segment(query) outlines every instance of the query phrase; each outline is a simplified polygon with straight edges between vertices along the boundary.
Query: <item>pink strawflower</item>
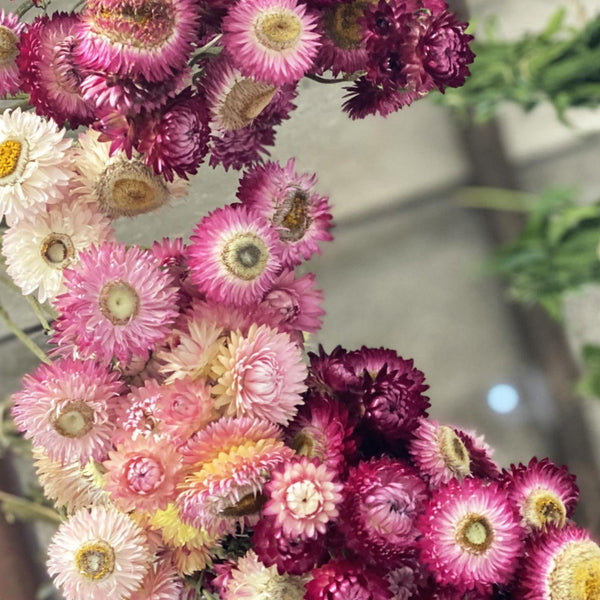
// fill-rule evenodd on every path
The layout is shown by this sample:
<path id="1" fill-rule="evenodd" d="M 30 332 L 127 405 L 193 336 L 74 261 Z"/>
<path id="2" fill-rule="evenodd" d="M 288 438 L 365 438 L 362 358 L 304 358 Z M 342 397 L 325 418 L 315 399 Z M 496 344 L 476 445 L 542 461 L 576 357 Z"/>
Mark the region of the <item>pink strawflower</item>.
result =
<path id="1" fill-rule="evenodd" d="M 180 578 L 176 570 L 168 556 L 153 562 L 148 571 L 141 585 L 127 600 L 174 600 L 179 599 L 183 589 L 184 580 Z"/>
<path id="2" fill-rule="evenodd" d="M 80 361 L 65 359 L 49 364 L 42 364 L 31 374 L 26 375 L 23 380 L 23 389 L 12 396 L 12 414 L 17 428 L 36 446 L 41 446 L 51 460 L 68 463 L 78 459 L 83 465 L 92 458 L 100 461 L 104 459 L 111 443 L 111 438 L 115 429 L 114 414 L 116 402 L 124 391 L 124 387 L 117 374 L 92 361 Z"/>
<path id="3" fill-rule="evenodd" d="M 47 212 L 36 212 L 20 220 L 6 231 L 2 239 L 2 253 L 6 259 L 7 273 L 21 289 L 23 294 L 27 295 L 36 291 L 39 302 L 52 301 L 59 294 L 65 291 L 63 280 L 63 270 L 77 263 L 80 252 L 95 244 L 114 240 L 113 230 L 108 219 L 93 206 L 80 201 L 65 201 L 59 204 L 49 205 Z"/>
<path id="4" fill-rule="evenodd" d="M 105 488 L 116 506 L 126 512 L 133 510 L 151 512 L 164 508 L 176 498 L 176 487 L 182 475 L 182 460 L 175 447 L 169 440 L 157 438 L 153 436 L 128 437 L 117 445 L 115 450 L 109 452 L 109 459 L 102 463 L 107 472 L 105 478 Z"/>
<path id="5" fill-rule="evenodd" d="M 271 315 L 270 320 L 270 326 L 289 333 L 300 332 L 314 333 L 320 329 L 322 324 L 321 319 L 325 312 L 321 305 L 323 301 L 323 292 L 315 288 L 315 274 L 307 273 L 296 278 L 294 272 L 289 270 L 283 270 L 272 284 L 270 290 L 266 293 L 260 306 L 266 313 Z"/>
<path id="6" fill-rule="evenodd" d="M 299 174 L 295 172 L 295 162 L 292 157 L 283 168 L 279 163 L 270 162 L 253 168 L 241 179 L 237 196 L 244 204 L 264 217 L 277 229 L 283 248 L 283 264 L 291 268 L 321 251 L 318 242 L 329 241 L 333 239 L 329 231 L 332 226 L 330 208 L 327 197 L 317 194 L 314 190 L 316 175 L 307 173 Z"/>
<path id="7" fill-rule="evenodd" d="M 290 460 L 294 453 L 281 440 L 281 430 L 276 425 L 261 420 L 244 417 L 239 419 L 221 418 L 195 434 L 181 450 L 184 455 L 184 460 L 190 467 L 177 503 L 181 510 L 182 519 L 195 527 L 204 528 L 210 533 L 218 535 L 235 531 L 236 524 L 254 524 L 258 519 L 258 514 L 263 501 L 261 493 L 271 471 L 284 461 Z"/>
<path id="8" fill-rule="evenodd" d="M 306 389 L 304 381 L 307 373 L 300 350 L 290 339 L 288 334 L 278 332 L 268 327 L 252 325 L 245 337 L 239 332 L 232 332 L 227 344 L 223 346 L 212 368 L 217 381 L 211 393 L 216 397 L 215 406 L 229 416 L 249 416 L 285 425 L 290 422 L 295 415 L 298 407 L 303 401 L 301 395 Z"/>
<path id="9" fill-rule="evenodd" d="M 395 84 L 382 85 L 369 79 L 365 76 L 361 76 L 348 87 L 344 88 L 347 92 L 344 96 L 345 100 L 342 106 L 343 111 L 347 113 L 351 119 L 362 119 L 369 115 L 378 115 L 385 117 L 405 106 L 422 97 L 422 94 L 416 91 L 405 90 L 399 91 Z"/>
<path id="10" fill-rule="evenodd" d="M 354 436 L 354 427 L 350 420 L 347 408 L 342 402 L 319 395 L 311 394 L 306 399 L 304 405 L 300 407 L 298 414 L 294 420 L 286 429 L 286 441 L 298 454 L 317 459 L 341 475 L 345 473 L 349 464 L 353 464 L 357 459 L 357 443 Z"/>
<path id="11" fill-rule="evenodd" d="M 435 599 L 425 595 L 424 591 L 429 581 L 429 576 L 425 569 L 414 556 L 404 559 L 394 568 L 388 571 L 386 578 L 391 596 L 391 600 L 408 600 L 411 598 L 427 598 L 427 600 L 442 600 L 435 597 Z M 468 596 L 468 600 L 476 600 Z M 460 600 L 465 600 L 464 597 Z"/>
<path id="12" fill-rule="evenodd" d="M 341 521 L 340 525 L 348 546 L 369 564 L 393 567 L 413 551 L 420 533 L 417 527 L 417 517 L 423 510 L 428 499 L 427 487 L 412 467 L 400 461 L 382 457 L 366 462 L 362 462 L 350 469 L 344 491 L 344 501 L 340 509 Z"/>
<path id="13" fill-rule="evenodd" d="M 306 592 L 303 600 L 347 600 L 351 598 L 359 600 L 391 600 L 391 594 L 384 576 L 375 568 L 366 566 L 362 561 L 350 559 L 332 560 L 324 565 L 315 569 L 310 572 L 311 579 L 305 584 Z"/>
<path id="14" fill-rule="evenodd" d="M 426 565 L 438 583 L 453 587 L 458 591 L 473 590 L 488 593 L 491 589 L 492 584 L 505 584 L 510 581 L 516 570 L 521 550 L 522 531 L 518 517 L 506 495 L 495 482 L 487 483 L 478 479 L 468 478 L 461 482 L 454 479 L 434 492 L 425 512 L 418 518 L 418 527 L 422 535 L 419 541 L 421 561 Z"/>
<path id="15" fill-rule="evenodd" d="M 161 398 L 161 386 L 156 380 L 148 379 L 142 385 L 133 387 L 130 392 L 119 404 L 117 408 L 116 422 L 119 429 L 113 441 L 117 444 L 130 436 L 134 438 L 141 436 L 146 437 L 155 434 L 159 435 L 161 430 L 161 424 L 158 414 L 157 406 Z"/>
<path id="16" fill-rule="evenodd" d="M 281 248 L 277 234 L 264 220 L 244 207 L 228 205 L 222 208 L 217 209 L 202 219 L 195 227 L 188 250 L 188 261 L 192 279 L 199 289 L 210 300 L 236 306 L 241 306 L 259 302 L 274 280 L 280 270 L 280 256 Z"/>
<path id="17" fill-rule="evenodd" d="M 124 364 L 136 357 L 143 356 L 168 335 L 170 326 L 177 315 L 176 303 L 177 290 L 171 286 L 171 277 L 165 272 L 160 270 L 150 253 L 133 246 L 127 249 L 125 245 L 105 243 L 80 253 L 80 263 L 75 267 L 64 271 L 64 282 L 68 292 L 56 298 L 56 306 L 61 313 L 55 324 L 54 342 L 58 344 L 72 343 L 83 356 L 95 356 L 108 363 L 114 356 Z"/>
<path id="18" fill-rule="evenodd" d="M 256 600 L 269 599 L 304 600 L 304 585 L 305 578 L 286 574 L 279 575 L 275 566 L 266 567 L 257 557 L 253 551 L 249 550 L 244 556 L 238 559 L 227 580 L 226 587 L 220 594 L 223 600 Z"/>
<path id="19" fill-rule="evenodd" d="M 171 78 L 184 68 L 191 53 L 196 34 L 198 14 L 197 3 L 192 0 L 89 0 L 82 14 L 82 23 L 79 28 L 80 42 L 76 51 L 79 64 L 91 70 L 113 73 L 129 77 L 143 76 L 148 82 L 161 81 Z"/>
<path id="20" fill-rule="evenodd" d="M 6 12 L 3 8 L 0 12 L 0 42 L 3 48 L 2 59 L 0 66 L 0 97 L 4 97 L 8 94 L 15 94 L 20 90 L 21 81 L 18 67 L 16 61 L 19 54 L 19 47 L 20 37 L 25 27 L 25 23 L 20 22 L 17 13 Z"/>
<path id="21" fill-rule="evenodd" d="M 571 518 L 576 506 L 579 495 L 579 491 L 575 481 L 575 476 L 569 473 L 566 467 L 558 467 L 547 458 L 540 461 L 535 457 L 530 460 L 527 466 L 520 464 L 516 466 L 512 464 L 510 471 L 504 471 L 502 475 L 502 484 L 509 494 L 509 498 L 517 508 L 522 518 L 522 525 L 533 530 L 550 526 L 563 527 L 567 519 Z"/>
<path id="22" fill-rule="evenodd" d="M 326 464 L 305 457 L 301 457 L 293 461 L 285 463 L 271 474 L 271 479 L 265 488 L 268 499 L 263 509 L 264 514 L 275 518 L 277 524 L 288 537 L 313 538 L 317 533 L 324 534 L 327 529 L 327 525 L 338 517 L 339 513 L 338 507 L 342 499 L 342 484 L 337 481 L 337 472 L 328 468 Z"/>
<path id="23" fill-rule="evenodd" d="M 306 6 L 293 0 L 252 0 L 245 2 L 239 2 L 231 7 L 223 23 L 223 45 L 244 75 L 278 85 L 299 80 L 312 65 L 319 46 L 319 35 L 316 31 L 316 15 L 306 11 Z"/>
<path id="24" fill-rule="evenodd" d="M 48 570 L 56 585 L 64 595 L 66 600 L 80 600 L 84 598 L 91 600 L 105 600 L 109 598 L 128 598 L 141 584 L 151 564 L 151 557 L 144 532 L 130 517 L 113 507 L 93 507 L 89 510 L 83 509 L 61 524 L 48 549 Z"/>
<path id="25" fill-rule="evenodd" d="M 600 549 L 596 543 L 590 539 L 590 533 L 571 524 L 559 529 L 552 527 L 531 537 L 527 544 L 521 566 L 516 578 L 518 599 L 526 600 L 581 600 L 594 599 L 600 597 Z"/>
<path id="26" fill-rule="evenodd" d="M 463 443 L 469 454 L 471 474 L 475 477 L 483 479 L 490 479 L 494 480 L 499 478 L 500 472 L 499 468 L 496 462 L 491 459 L 494 450 L 490 445 L 486 443 L 483 435 L 479 435 L 474 431 L 469 431 L 458 428 L 452 428 Z"/>
<path id="27" fill-rule="evenodd" d="M 413 462 L 428 480 L 431 487 L 438 487 L 454 478 L 462 479 L 471 473 L 471 462 L 468 450 L 452 426 L 438 424 L 434 419 L 420 418 L 409 444 L 409 452 Z"/>
<path id="28" fill-rule="evenodd" d="M 275 565 L 280 574 L 287 573 L 293 575 L 302 575 L 309 571 L 316 566 L 324 563 L 329 557 L 325 536 L 319 535 L 311 538 L 299 537 L 291 537 L 283 532 L 277 523 L 276 517 L 268 517 L 264 515 L 253 528 L 252 539 L 252 549 L 256 552 L 258 559 L 268 567 Z"/>
<path id="29" fill-rule="evenodd" d="M 175 175 L 187 179 L 189 174 L 196 174 L 199 167 L 208 151 L 210 131 L 208 124 L 208 113 L 201 97 L 186 88 L 157 112 L 150 115 L 141 114 L 138 122 L 142 124 L 135 133 L 140 137 L 136 148 L 145 155 L 145 163 L 152 167 L 156 173 L 160 173 L 169 181 L 173 181 Z"/>
<path id="30" fill-rule="evenodd" d="M 79 42 L 76 31 L 81 21 L 79 13 L 54 12 L 51 17 L 45 15 L 36 18 L 23 34 L 20 45 L 20 54 L 17 60 L 23 82 L 22 89 L 30 94 L 29 103 L 35 107 L 38 114 L 51 118 L 61 127 L 68 121 L 70 128 L 75 129 L 81 125 L 89 125 L 94 119 L 94 104 L 83 97 L 81 84 L 88 72 L 76 64 L 74 53 Z"/>

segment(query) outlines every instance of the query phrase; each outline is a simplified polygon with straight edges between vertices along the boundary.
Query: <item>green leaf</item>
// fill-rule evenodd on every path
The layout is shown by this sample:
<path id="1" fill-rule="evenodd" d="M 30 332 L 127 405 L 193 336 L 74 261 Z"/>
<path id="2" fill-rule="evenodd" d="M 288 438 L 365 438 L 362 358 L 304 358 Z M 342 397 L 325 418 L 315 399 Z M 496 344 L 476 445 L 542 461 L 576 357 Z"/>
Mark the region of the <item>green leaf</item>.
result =
<path id="1" fill-rule="evenodd" d="M 600 207 L 596 205 L 583 205 L 568 208 L 559 213 L 553 215 L 549 221 L 547 233 L 547 240 L 552 245 L 556 245 L 569 233 L 573 231 L 581 225 L 583 221 L 594 219 L 600 219 Z M 598 232 L 600 240 L 600 229 Z"/>

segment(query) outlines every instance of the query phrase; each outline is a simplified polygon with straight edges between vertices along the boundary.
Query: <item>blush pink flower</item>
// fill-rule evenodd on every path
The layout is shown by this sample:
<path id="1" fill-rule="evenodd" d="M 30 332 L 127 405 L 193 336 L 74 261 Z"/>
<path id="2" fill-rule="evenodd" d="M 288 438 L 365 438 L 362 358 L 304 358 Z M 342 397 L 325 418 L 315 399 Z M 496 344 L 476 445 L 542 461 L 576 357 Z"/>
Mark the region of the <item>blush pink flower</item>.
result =
<path id="1" fill-rule="evenodd" d="M 319 46 L 319 35 L 316 31 L 316 15 L 306 11 L 306 6 L 293 0 L 250 0 L 246 2 L 239 2 L 231 7 L 223 22 L 223 45 L 244 75 L 279 85 L 299 80 L 312 65 Z"/>
<path id="2" fill-rule="evenodd" d="M 331 469 L 324 463 L 301 457 L 296 460 L 285 463 L 272 473 L 271 481 L 266 485 L 267 501 L 263 509 L 264 514 L 274 517 L 277 524 L 288 537 L 313 538 L 317 533 L 325 534 L 328 524 L 337 518 L 339 514 L 338 506 L 342 499 L 342 484 L 337 481 L 337 472 Z"/>
<path id="3" fill-rule="evenodd" d="M 80 361 L 65 359 L 53 363 L 40 365 L 33 374 L 26 375 L 23 380 L 23 389 L 12 396 L 12 414 L 17 428 L 36 446 L 41 446 L 50 460 L 68 463 L 77 460 L 84 464 L 90 459 L 103 460 L 108 452 L 115 427 L 114 421 L 115 407 L 120 395 L 125 391 L 117 373 L 91 361 Z"/>
<path id="4" fill-rule="evenodd" d="M 21 33 L 25 27 L 25 23 L 19 21 L 17 13 L 6 12 L 3 8 L 0 14 L 0 42 L 3 49 L 2 60 L 0 66 L 0 97 L 4 97 L 8 94 L 14 94 L 18 92 L 21 84 L 21 80 L 16 60 L 19 54 L 19 45 Z"/>
<path id="5" fill-rule="evenodd" d="M 72 343 L 83 356 L 94 356 L 109 363 L 114 356 L 124 364 L 136 357 L 147 355 L 154 345 L 168 336 L 170 326 L 177 315 L 177 289 L 171 286 L 171 277 L 165 272 L 160 270 L 150 253 L 133 246 L 128 249 L 122 244 L 105 243 L 80 253 L 80 262 L 75 268 L 64 270 L 64 282 L 67 292 L 56 298 L 56 306 L 61 314 L 55 323 L 56 332 L 53 339 L 57 344 Z"/>
<path id="6" fill-rule="evenodd" d="M 286 333 L 281 333 L 268 327 L 252 325 L 245 337 L 239 332 L 232 332 L 228 343 L 222 347 L 213 367 L 217 382 L 213 389 L 213 394 L 216 398 L 215 408 L 222 409 L 227 416 L 247 416 L 268 420 L 275 423 L 286 425 L 296 414 L 298 406 L 303 402 L 301 394 L 305 391 L 306 387 L 304 382 L 307 372 L 300 350 L 290 339 Z"/>
<path id="7" fill-rule="evenodd" d="M 139 436 L 135 438 L 130 437 L 118 445 L 114 451 L 110 451 L 108 460 L 102 463 L 107 472 L 105 478 L 105 488 L 116 505 L 126 512 L 133 510 L 152 512 L 158 509 L 165 509 L 170 502 L 174 501 L 177 494 L 176 487 L 182 473 L 182 463 L 181 458 L 174 445 L 168 440 L 149 436 L 143 437 Z"/>
<path id="8" fill-rule="evenodd" d="M 180 594 L 182 593 L 184 580 L 180 577 L 168 556 L 154 561 L 143 580 L 141 585 L 127 600 L 172 600 L 181 598 Z"/>

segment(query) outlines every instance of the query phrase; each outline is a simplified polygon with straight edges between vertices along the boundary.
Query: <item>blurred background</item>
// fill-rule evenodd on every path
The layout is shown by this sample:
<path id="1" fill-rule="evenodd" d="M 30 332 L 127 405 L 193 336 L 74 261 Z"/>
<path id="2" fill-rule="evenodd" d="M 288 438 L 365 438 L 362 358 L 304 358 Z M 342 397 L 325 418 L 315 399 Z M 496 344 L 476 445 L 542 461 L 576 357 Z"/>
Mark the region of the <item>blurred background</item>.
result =
<path id="1" fill-rule="evenodd" d="M 555 185 L 576 186 L 584 200 L 600 198 L 600 110 L 570 109 L 566 115 L 569 125 L 559 121 L 553 108 L 545 103 L 526 113 L 516 105 L 502 105 L 493 120 L 482 125 L 458 118 L 446 107 L 425 99 L 389 117 L 350 121 L 340 110 L 342 89 L 303 80 L 292 118 L 280 127 L 272 158 L 284 162 L 294 155 L 298 172 L 317 172 L 320 192 L 331 197 L 335 223 L 334 242 L 324 246 L 323 255 L 307 263 L 325 296 L 326 315 L 323 330 L 309 341 L 313 350 L 321 343 L 328 352 L 339 344 L 350 350 L 366 346 L 393 348 L 423 371 L 430 386 L 431 414 L 440 421 L 476 430 L 495 448 L 495 457 L 501 466 L 547 456 L 576 473 L 583 497 L 577 520 L 600 533 L 600 483 L 597 470 L 600 459 L 600 402 L 573 394 L 579 345 L 598 334 L 598 291 L 586 289 L 570 298 L 565 327 L 560 327 L 537 308 L 524 308 L 509 301 L 503 284 L 484 270 L 483 263 L 499 245 L 514 237 L 522 226 L 522 216 L 461 207 L 461 189 L 476 184 L 538 192 Z M 208 211 L 234 198 L 239 174 L 205 166 L 194 179 L 189 198 L 157 213 L 121 221 L 117 227 L 121 241 L 145 243 L 167 236 L 189 236 L 193 225 Z M 567 9 L 567 22 L 579 27 L 600 9 L 598 0 L 472 0 L 448 4 L 472 22 L 475 35 L 493 14 L 498 38 L 511 39 L 542 28 L 559 6 Z M 39 526 L 34 534 L 3 522 L 0 534 L 0 577 L 3 572 L 0 600 L 33 600 L 35 561 L 43 556 L 44 543 L 36 547 L 35 538 L 48 532 Z M 36 358 L 0 322 L 0 384 L 3 397 L 17 390 L 22 376 L 36 365 Z M 35 316 L 21 297 L 0 287 L 0 300 L 14 321 L 43 344 Z M 0 488 L 15 493 L 30 487 L 26 466 L 8 452 L 1 464 Z M 71 8 L 72 2 L 52 2 L 51 9 Z M 11 0 L 0 0 L 0 8 L 14 9 Z"/>

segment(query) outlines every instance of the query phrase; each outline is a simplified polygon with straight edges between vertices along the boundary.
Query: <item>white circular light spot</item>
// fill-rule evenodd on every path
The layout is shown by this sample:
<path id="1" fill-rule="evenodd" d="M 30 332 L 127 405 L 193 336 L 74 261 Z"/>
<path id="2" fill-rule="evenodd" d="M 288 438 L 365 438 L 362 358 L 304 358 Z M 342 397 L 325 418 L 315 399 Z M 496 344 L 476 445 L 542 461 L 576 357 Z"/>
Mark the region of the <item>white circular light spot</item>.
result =
<path id="1" fill-rule="evenodd" d="M 505 414 L 514 410 L 517 406 L 519 402 L 519 394 L 516 388 L 508 384 L 499 384 L 494 386 L 488 391 L 487 402 L 490 408 L 497 413 Z"/>

